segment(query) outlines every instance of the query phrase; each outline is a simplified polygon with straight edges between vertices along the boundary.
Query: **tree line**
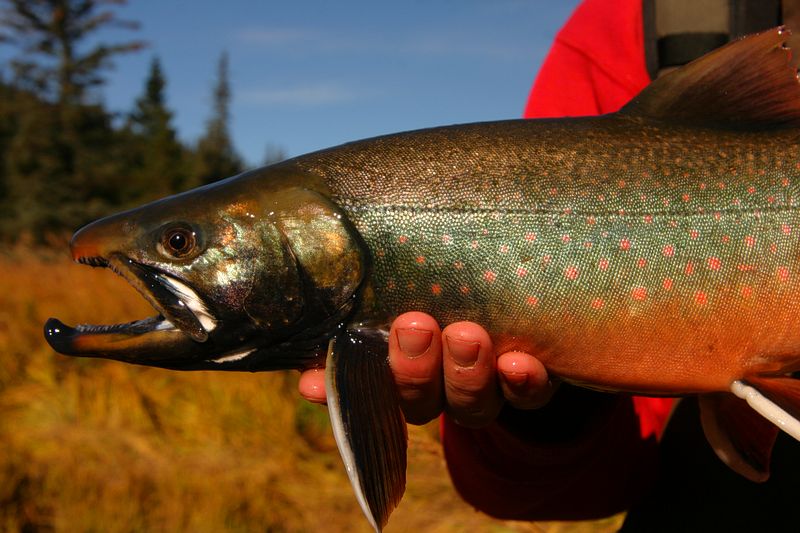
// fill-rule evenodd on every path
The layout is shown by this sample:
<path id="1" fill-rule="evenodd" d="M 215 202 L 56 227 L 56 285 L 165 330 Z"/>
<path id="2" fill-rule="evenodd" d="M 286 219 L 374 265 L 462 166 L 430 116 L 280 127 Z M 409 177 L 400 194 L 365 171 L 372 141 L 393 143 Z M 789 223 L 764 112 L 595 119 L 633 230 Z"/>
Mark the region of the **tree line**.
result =
<path id="1" fill-rule="evenodd" d="M 229 132 L 230 90 L 227 54 L 221 54 L 212 91 L 213 105 L 202 137 L 192 146 L 180 141 L 172 123 L 173 115 L 165 101 L 166 77 L 158 58 L 154 56 L 140 95 L 127 113 L 111 113 L 101 102 L 99 91 L 105 80 L 104 75 L 118 55 L 141 52 L 147 46 L 139 40 L 111 43 L 96 42 L 98 30 L 113 28 L 136 30 L 138 24 L 120 19 L 114 11 L 125 0 L 0 0 L 0 44 L 10 58 L 0 64 L 0 240 L 7 242 L 28 237 L 40 242 L 70 231 L 102 215 L 242 172 L 243 161 L 236 151 Z"/>

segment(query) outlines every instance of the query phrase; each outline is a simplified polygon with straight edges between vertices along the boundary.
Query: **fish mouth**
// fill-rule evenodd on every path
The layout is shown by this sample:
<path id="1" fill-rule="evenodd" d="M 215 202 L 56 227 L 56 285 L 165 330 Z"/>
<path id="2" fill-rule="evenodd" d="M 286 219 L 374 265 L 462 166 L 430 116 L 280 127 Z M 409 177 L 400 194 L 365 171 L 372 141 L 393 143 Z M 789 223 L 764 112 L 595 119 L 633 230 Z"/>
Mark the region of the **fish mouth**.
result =
<path id="1" fill-rule="evenodd" d="M 111 254 L 108 258 L 97 256 L 83 256 L 75 258 L 77 262 L 95 267 L 108 268 L 128 281 L 157 311 L 159 315 L 125 323 L 106 325 L 81 324 L 71 327 L 54 318 L 49 319 L 44 326 L 45 338 L 55 351 L 67 355 L 94 356 L 128 360 L 133 358 L 137 360 L 163 357 L 171 352 L 170 356 L 179 355 L 173 350 L 189 341 L 196 346 L 207 341 L 210 333 L 217 327 L 217 321 L 201 297 L 185 282 L 159 269 L 136 261 L 121 254 Z M 178 351 L 185 351 L 184 345 Z"/>

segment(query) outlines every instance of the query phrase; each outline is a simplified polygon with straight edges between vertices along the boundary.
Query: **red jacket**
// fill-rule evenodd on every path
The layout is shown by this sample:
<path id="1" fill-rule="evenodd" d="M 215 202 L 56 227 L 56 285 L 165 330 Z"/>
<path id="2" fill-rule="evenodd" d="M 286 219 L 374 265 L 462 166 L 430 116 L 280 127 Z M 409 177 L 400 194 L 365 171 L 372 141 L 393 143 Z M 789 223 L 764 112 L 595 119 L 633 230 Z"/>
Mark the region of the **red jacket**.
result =
<path id="1" fill-rule="evenodd" d="M 458 426 L 448 417 L 442 418 L 442 436 L 445 455 L 454 485 L 465 500 L 484 512 L 501 518 L 535 520 L 573 520 L 606 516 L 626 509 L 651 482 L 656 470 L 656 440 L 663 429 L 672 403 L 669 399 L 635 398 L 607 395 L 563 386 L 550 405 L 538 411 L 523 412 L 506 409 L 496 423 L 485 429 L 471 430 Z M 594 115 L 617 111 L 651 81 L 645 68 L 641 0 L 584 0 L 558 34 L 532 88 L 524 114 L 525 118 Z"/>

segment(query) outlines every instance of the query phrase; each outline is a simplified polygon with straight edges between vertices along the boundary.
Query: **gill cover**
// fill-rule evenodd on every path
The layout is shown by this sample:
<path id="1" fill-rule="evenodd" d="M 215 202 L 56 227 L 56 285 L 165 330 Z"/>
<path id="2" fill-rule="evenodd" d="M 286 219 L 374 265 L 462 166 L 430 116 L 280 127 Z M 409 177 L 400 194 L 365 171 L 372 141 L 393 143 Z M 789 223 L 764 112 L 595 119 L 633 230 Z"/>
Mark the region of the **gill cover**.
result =
<path id="1" fill-rule="evenodd" d="M 303 292 L 306 299 L 306 306 L 314 318 L 324 318 L 342 314 L 343 309 L 352 310 L 355 296 L 365 277 L 366 267 L 365 247 L 357 232 L 335 204 L 322 194 L 306 188 L 289 188 L 276 195 L 272 203 L 275 222 L 293 255 L 304 285 Z"/>

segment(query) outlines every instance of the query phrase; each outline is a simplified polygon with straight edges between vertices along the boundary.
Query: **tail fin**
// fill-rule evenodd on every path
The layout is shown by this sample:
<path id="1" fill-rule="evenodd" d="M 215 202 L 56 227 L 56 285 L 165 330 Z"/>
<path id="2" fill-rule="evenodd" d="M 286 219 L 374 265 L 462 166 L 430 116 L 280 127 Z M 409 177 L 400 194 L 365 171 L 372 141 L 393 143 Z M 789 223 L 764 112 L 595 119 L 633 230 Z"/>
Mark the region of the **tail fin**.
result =
<path id="1" fill-rule="evenodd" d="M 330 343 L 326 367 L 326 389 L 328 406 L 335 438 L 353 488 L 360 505 L 370 523 L 379 532 L 402 497 L 405 487 L 407 439 L 406 426 L 399 404 L 399 397 L 388 362 L 388 344 L 381 332 L 373 330 L 349 330 Z"/>

